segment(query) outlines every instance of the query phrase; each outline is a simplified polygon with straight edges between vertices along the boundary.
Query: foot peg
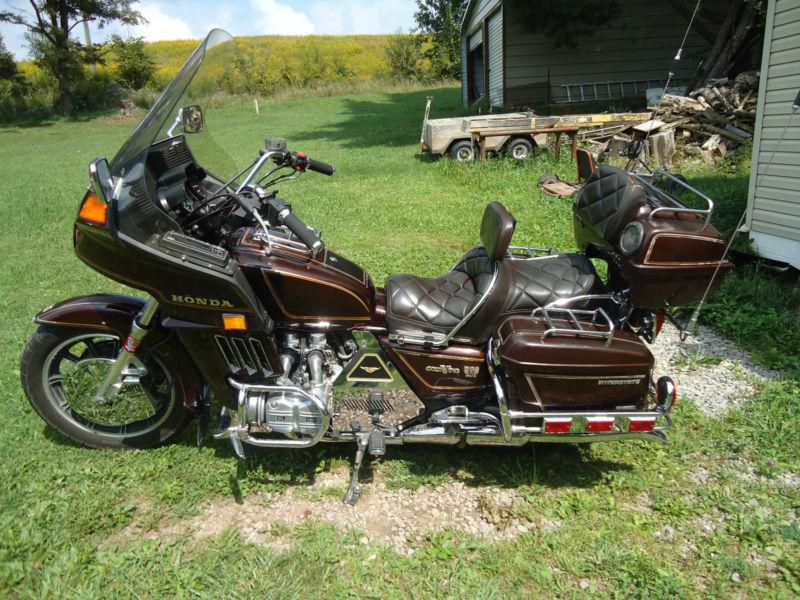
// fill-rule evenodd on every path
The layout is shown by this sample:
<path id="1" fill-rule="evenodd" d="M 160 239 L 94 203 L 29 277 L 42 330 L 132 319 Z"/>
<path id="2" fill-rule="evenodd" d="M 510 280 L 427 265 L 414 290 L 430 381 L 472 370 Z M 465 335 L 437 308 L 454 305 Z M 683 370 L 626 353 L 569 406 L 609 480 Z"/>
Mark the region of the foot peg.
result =
<path id="1" fill-rule="evenodd" d="M 370 455 L 374 457 L 380 457 L 384 455 L 386 450 L 386 438 L 383 431 L 375 429 L 370 433 L 368 441 L 368 450 Z"/>
<path id="2" fill-rule="evenodd" d="M 231 427 L 232 419 L 230 413 L 227 408 L 223 407 L 219 419 L 218 425 L 214 430 L 212 434 L 215 439 L 230 439 L 233 449 L 237 457 L 243 460 L 245 459 L 245 455 L 242 442 L 234 428 Z"/>

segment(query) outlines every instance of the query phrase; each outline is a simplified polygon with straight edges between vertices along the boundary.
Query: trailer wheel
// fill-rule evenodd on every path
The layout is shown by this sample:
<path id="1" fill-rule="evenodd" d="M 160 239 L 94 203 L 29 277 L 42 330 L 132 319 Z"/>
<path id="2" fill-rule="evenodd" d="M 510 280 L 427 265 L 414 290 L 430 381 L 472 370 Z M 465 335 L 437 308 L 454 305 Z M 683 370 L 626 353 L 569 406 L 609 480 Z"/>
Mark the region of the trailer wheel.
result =
<path id="1" fill-rule="evenodd" d="M 532 142 L 526 138 L 518 137 L 510 140 L 506 147 L 507 154 L 517 160 L 525 160 L 532 155 L 534 146 Z"/>
<path id="2" fill-rule="evenodd" d="M 461 162 L 469 162 L 475 160 L 475 151 L 472 142 L 468 140 L 462 140 L 452 144 L 448 152 L 452 159 Z"/>

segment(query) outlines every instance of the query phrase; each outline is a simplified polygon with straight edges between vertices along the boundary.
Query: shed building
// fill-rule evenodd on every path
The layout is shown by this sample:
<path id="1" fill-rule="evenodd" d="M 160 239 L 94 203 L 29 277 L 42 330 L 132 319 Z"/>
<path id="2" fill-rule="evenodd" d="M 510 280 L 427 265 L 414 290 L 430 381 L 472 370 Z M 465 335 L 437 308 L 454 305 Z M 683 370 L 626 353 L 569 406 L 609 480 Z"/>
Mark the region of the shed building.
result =
<path id="1" fill-rule="evenodd" d="M 759 254 L 800 268 L 800 111 L 793 116 L 793 104 L 800 89 L 800 0 L 770 0 L 768 6 L 755 132 L 746 224 L 755 248 Z"/>
<path id="2" fill-rule="evenodd" d="M 622 12 L 608 23 L 596 27 L 592 34 L 576 40 L 571 47 L 555 47 L 553 40 L 540 31 L 534 31 L 525 0 L 469 0 L 462 24 L 462 100 L 466 106 L 486 97 L 491 107 L 516 107 L 596 100 L 602 101 L 633 97 L 644 98 L 646 88 L 664 86 L 674 56 L 688 27 L 691 11 L 681 10 L 687 5 L 677 0 L 635 0 L 622 3 Z M 692 78 L 703 56 L 711 47 L 729 2 L 718 0 L 704 0 L 701 10 L 689 35 L 674 79 L 678 82 Z"/>

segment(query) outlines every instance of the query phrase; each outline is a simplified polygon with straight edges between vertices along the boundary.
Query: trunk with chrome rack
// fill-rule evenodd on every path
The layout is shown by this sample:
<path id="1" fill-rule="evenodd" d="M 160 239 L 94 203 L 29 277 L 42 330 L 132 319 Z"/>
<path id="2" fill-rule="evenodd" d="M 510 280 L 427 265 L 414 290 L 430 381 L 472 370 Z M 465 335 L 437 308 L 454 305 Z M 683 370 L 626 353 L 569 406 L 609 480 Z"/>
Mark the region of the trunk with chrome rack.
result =
<path id="1" fill-rule="evenodd" d="M 513 435 L 556 441 L 585 441 L 639 437 L 663 439 L 663 433 L 670 425 L 668 416 L 674 397 L 671 381 L 666 379 L 657 385 L 652 382 L 653 356 L 645 344 L 632 332 L 617 328 L 604 307 L 591 310 L 549 307 L 535 310 L 531 316 L 518 315 L 507 318 L 499 326 L 497 332 L 496 363 L 505 383 L 509 416 Z"/>

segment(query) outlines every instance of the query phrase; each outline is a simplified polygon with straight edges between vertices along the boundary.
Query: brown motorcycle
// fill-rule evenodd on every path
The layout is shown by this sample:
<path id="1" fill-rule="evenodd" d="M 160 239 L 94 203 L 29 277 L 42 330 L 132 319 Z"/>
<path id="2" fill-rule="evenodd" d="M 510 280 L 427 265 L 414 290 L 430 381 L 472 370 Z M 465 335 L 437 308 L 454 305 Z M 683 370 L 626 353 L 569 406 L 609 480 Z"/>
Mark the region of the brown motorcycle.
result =
<path id="1" fill-rule="evenodd" d="M 653 357 L 645 344 L 656 337 L 668 307 L 695 301 L 720 283 L 710 275 L 730 269 L 719 233 L 710 225 L 711 200 L 704 209 L 687 208 L 662 189 L 663 180 L 692 189 L 665 172 L 645 178 L 603 165 L 593 170 L 574 200 L 575 231 L 581 254 L 511 246 L 516 221 L 498 201 L 486 205 L 476 247 L 440 278 L 394 275 L 379 289 L 362 268 L 326 248 L 316 231 L 304 225 L 274 190 L 276 184 L 312 171 L 333 176 L 334 167 L 288 149 L 285 140 L 272 137 L 249 167 L 226 179 L 209 148 L 203 108 L 196 103 L 230 63 L 235 42 L 227 33 L 215 29 L 198 47 L 111 162 L 99 158 L 89 166 L 91 185 L 80 205 L 74 229 L 74 246 L 79 258 L 103 275 L 149 294 L 148 300 L 118 295 L 92 295 L 62 301 L 35 316 L 38 326 L 22 355 L 22 381 L 30 402 L 46 422 L 74 441 L 93 447 L 152 447 L 175 438 L 196 416 L 201 439 L 210 420 L 211 397 L 222 407 L 213 436 L 229 439 L 240 457 L 246 446 L 306 448 L 321 442 L 351 442 L 358 448 L 347 501 L 354 503 L 360 492 L 356 477 L 364 454 L 383 455 L 387 445 L 428 444 L 520 446 L 529 442 L 587 442 L 630 439 L 664 441 L 677 391 L 668 376 L 652 381 Z M 595 271 L 592 258 L 608 263 L 606 282 Z"/>

